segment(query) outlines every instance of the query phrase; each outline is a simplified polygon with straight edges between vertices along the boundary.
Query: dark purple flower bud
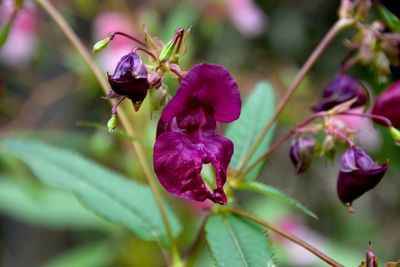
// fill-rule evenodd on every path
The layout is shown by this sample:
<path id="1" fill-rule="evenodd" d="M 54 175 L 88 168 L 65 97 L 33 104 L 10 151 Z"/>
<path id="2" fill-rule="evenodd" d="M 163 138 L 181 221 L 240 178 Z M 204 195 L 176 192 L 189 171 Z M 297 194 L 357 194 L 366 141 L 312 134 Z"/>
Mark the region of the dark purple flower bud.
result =
<path id="1" fill-rule="evenodd" d="M 340 162 L 340 170 L 337 183 L 337 190 L 339 198 L 342 202 L 350 204 L 361 195 L 375 187 L 380 181 L 386 172 L 387 170 L 387 164 L 385 163 L 381 165 L 375 163 L 365 151 L 358 147 L 350 147 L 342 156 Z"/>
<path id="2" fill-rule="evenodd" d="M 122 57 L 118 63 L 116 67 L 115 71 L 113 75 L 108 75 L 108 79 L 112 89 L 114 92 L 122 96 L 125 96 L 132 100 L 132 102 L 136 111 L 139 109 L 140 105 L 146 96 L 149 85 L 147 79 L 147 70 L 145 65 L 140 58 L 135 52 L 130 52 L 130 53 Z"/>
<path id="3" fill-rule="evenodd" d="M 352 108 L 364 105 L 367 100 L 366 91 L 359 82 L 355 79 L 349 76 L 345 75 L 338 75 L 329 83 L 325 87 L 323 91 L 322 96 L 320 103 L 312 107 L 313 111 L 317 112 L 330 110 L 332 108 L 338 105 L 357 97 L 357 100 L 352 104 Z"/>
<path id="4" fill-rule="evenodd" d="M 315 153 L 315 145 L 316 143 L 314 139 L 310 137 L 300 137 L 294 140 L 293 139 L 291 146 L 289 155 L 292 162 L 296 169 L 296 174 L 300 174 L 306 171 L 310 165 Z"/>
<path id="5" fill-rule="evenodd" d="M 374 105 L 371 114 L 383 116 L 389 119 L 394 127 L 400 128 L 400 104 L 399 106 L 400 100 L 400 80 L 395 82 L 382 92 L 376 101 Z M 381 123 L 382 121 L 376 120 L 377 123 Z"/>
<path id="6" fill-rule="evenodd" d="M 372 248 L 371 242 L 369 242 L 368 248 L 366 252 L 366 267 L 378 267 L 378 260 L 373 251 Z"/>
<path id="7" fill-rule="evenodd" d="M 208 199 L 220 204 L 226 204 L 227 199 L 222 187 L 226 181 L 227 169 L 233 153 L 233 144 L 229 139 L 215 134 L 216 121 L 227 123 L 237 119 L 240 115 L 241 103 L 238 86 L 226 69 L 220 66 L 212 64 L 198 64 L 188 71 L 184 77 L 176 94 L 164 109 L 158 125 L 157 134 L 153 155 L 154 169 L 159 180 L 166 190 L 175 196 L 200 201 Z M 210 190 L 206 185 L 201 175 L 203 164 L 210 164 L 214 167 L 216 175 L 216 188 Z"/>

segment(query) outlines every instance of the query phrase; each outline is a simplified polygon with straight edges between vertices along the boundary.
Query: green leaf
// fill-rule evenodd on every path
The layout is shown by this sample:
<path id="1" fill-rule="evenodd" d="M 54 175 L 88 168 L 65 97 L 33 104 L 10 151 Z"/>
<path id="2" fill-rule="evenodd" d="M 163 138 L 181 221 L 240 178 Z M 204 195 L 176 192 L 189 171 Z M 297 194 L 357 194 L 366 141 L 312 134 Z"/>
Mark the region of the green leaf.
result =
<path id="1" fill-rule="evenodd" d="M 317 215 L 304 206 L 296 200 L 288 196 L 284 193 L 278 189 L 269 185 L 260 182 L 254 181 L 245 181 L 241 182 L 238 182 L 235 186 L 235 188 L 244 190 L 248 190 L 259 193 L 268 197 L 271 197 L 284 202 L 312 217 L 316 219 L 318 219 Z"/>
<path id="2" fill-rule="evenodd" d="M 0 47 L 3 46 L 7 39 L 12 25 L 14 20 L 16 16 L 16 10 L 5 23 L 0 28 Z"/>
<path id="3" fill-rule="evenodd" d="M 88 244 L 78 247 L 66 252 L 44 264 L 42 267 L 102 267 L 111 266 L 115 255 L 110 251 L 110 246 L 103 244 Z"/>
<path id="4" fill-rule="evenodd" d="M 261 81 L 256 86 L 254 90 L 242 107 L 241 117 L 236 121 L 232 123 L 226 132 L 226 136 L 233 141 L 235 147 L 233 156 L 230 165 L 234 170 L 239 168 L 243 161 L 245 156 L 268 120 L 274 111 L 275 107 L 275 95 L 271 84 L 266 81 Z M 264 153 L 268 150 L 273 136 L 274 126 L 273 126 L 261 143 L 246 166 L 248 166 Z M 260 164 L 247 175 L 247 179 L 256 179 L 260 172 L 263 164 Z"/>
<path id="5" fill-rule="evenodd" d="M 382 5 L 376 5 L 377 11 L 380 17 L 384 22 L 391 30 L 396 32 L 400 32 L 400 19 L 394 14 Z"/>
<path id="6" fill-rule="evenodd" d="M 15 179 L 6 178 L 2 176 L 0 179 L 0 212 L 26 222 L 51 228 L 60 229 L 88 229 L 105 230 L 110 229 L 110 225 L 84 208 L 74 196 L 69 192 L 63 191 L 39 184 L 25 182 L 23 183 L 19 182 Z"/>
<path id="7" fill-rule="evenodd" d="M 56 148 L 51 146 L 30 140 L 18 139 L 12 139 L 0 142 L 6 151 L 16 156 L 27 164 L 41 181 L 49 185 L 71 191 L 76 195 L 83 205 L 105 219 L 125 226 L 141 239 L 146 240 L 156 240 L 166 244 L 168 239 L 162 221 L 160 214 L 151 192 L 148 187 L 128 179 L 89 160 L 73 152 Z M 168 218 L 171 224 L 173 235 L 176 236 L 180 233 L 180 227 L 179 223 L 169 207 L 165 206 Z"/>
<path id="8" fill-rule="evenodd" d="M 213 257 L 217 266 L 242 267 L 270 267 L 275 266 L 273 259 L 273 255 L 269 241 L 266 236 L 262 227 L 247 219 L 228 214 L 224 215 L 212 215 L 208 220 L 205 228 L 206 232 L 206 236 L 212 257 Z"/>

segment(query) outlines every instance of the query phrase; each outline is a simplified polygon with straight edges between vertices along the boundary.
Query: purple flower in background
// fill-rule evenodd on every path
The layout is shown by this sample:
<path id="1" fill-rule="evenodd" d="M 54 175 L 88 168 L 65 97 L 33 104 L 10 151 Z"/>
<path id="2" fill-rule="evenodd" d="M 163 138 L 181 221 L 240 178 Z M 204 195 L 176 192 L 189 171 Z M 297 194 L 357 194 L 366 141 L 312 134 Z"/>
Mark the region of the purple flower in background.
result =
<path id="1" fill-rule="evenodd" d="M 325 111 L 329 110 L 337 105 L 345 102 L 357 97 L 356 102 L 352 104 L 352 108 L 364 105 L 367 100 L 367 98 L 365 90 L 357 80 L 349 76 L 345 75 L 338 75 L 329 83 L 325 87 L 323 91 L 322 96 L 320 103 L 311 108 L 316 112 Z"/>
<path id="2" fill-rule="evenodd" d="M 396 81 L 381 93 L 374 105 L 371 113 L 377 115 L 384 116 L 390 120 L 394 127 L 400 128 L 400 81 Z M 380 121 L 376 120 L 377 123 L 380 123 Z"/>
<path id="3" fill-rule="evenodd" d="M 291 145 L 290 152 L 289 151 L 290 158 L 293 164 L 296 168 L 296 174 L 300 174 L 306 171 L 310 165 L 315 153 L 315 145 L 316 143 L 314 139 L 310 137 L 300 137 L 294 140 L 293 140 Z"/>
<path id="4" fill-rule="evenodd" d="M 108 79 L 112 89 L 116 94 L 120 95 L 125 96 L 132 100 L 135 110 L 139 109 L 140 105 L 146 96 L 149 85 L 147 79 L 147 70 L 145 65 L 140 58 L 135 52 L 130 52 L 130 53 L 122 57 L 118 63 L 116 67 L 115 71 L 113 75 L 108 75 Z"/>
<path id="5" fill-rule="evenodd" d="M 340 200 L 344 203 L 352 203 L 357 198 L 377 185 L 387 171 L 387 164 L 385 163 L 381 165 L 375 163 L 365 151 L 358 147 L 350 147 L 342 156 L 340 162 L 340 170 L 337 183 L 337 190 Z"/>
<path id="6" fill-rule="evenodd" d="M 168 192 L 178 197 L 201 201 L 209 199 L 216 203 L 225 204 L 227 200 L 223 188 L 226 178 L 227 168 L 230 162 L 234 149 L 232 141 L 215 133 L 216 122 L 231 122 L 239 118 L 241 107 L 240 93 L 237 84 L 226 69 L 218 65 L 204 63 L 196 65 L 185 75 L 175 96 L 165 108 L 159 121 L 154 149 L 154 170 L 160 182 Z M 207 187 L 201 175 L 203 164 L 210 164 L 214 167 L 216 174 L 216 187 L 211 190 Z"/>

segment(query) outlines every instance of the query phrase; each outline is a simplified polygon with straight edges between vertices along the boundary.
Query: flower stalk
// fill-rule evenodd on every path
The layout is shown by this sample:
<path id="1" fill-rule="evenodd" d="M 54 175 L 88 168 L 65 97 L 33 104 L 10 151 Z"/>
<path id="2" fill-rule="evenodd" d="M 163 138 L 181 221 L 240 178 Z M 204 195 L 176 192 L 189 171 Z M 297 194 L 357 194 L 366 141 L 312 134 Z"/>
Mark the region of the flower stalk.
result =
<path id="1" fill-rule="evenodd" d="M 260 218 L 245 211 L 236 209 L 231 207 L 227 207 L 227 210 L 232 213 L 246 218 L 251 220 L 276 233 L 284 237 L 292 242 L 297 244 L 304 248 L 325 262 L 331 266 L 336 267 L 344 267 L 344 266 L 317 249 L 304 241 L 282 230 Z"/>
<path id="2" fill-rule="evenodd" d="M 104 93 L 107 94 L 111 90 L 109 86 L 106 78 L 96 64 L 88 51 L 55 7 L 47 0 L 36 0 L 37 4 L 44 10 L 60 29 L 65 36 L 83 59 L 93 73 L 96 79 L 99 83 Z M 181 266 L 182 264 L 181 257 L 176 243 L 173 237 L 171 227 L 166 214 L 162 201 L 161 194 L 156 184 L 150 167 L 146 159 L 144 147 L 140 143 L 134 142 L 130 142 L 136 154 L 145 174 L 147 181 L 153 194 L 158 208 L 169 240 L 173 266 Z M 124 109 L 120 109 L 118 114 L 124 128 L 128 135 L 136 136 L 135 130 L 129 120 L 128 115 Z M 109 100 L 112 105 L 115 105 L 115 100 L 111 98 Z"/>
<path id="3" fill-rule="evenodd" d="M 341 18 L 335 23 L 323 38 L 304 64 L 288 88 L 285 94 L 278 104 L 274 112 L 270 118 L 266 123 L 264 127 L 247 153 L 238 170 L 238 174 L 241 174 L 244 168 L 262 141 L 282 112 L 306 75 L 313 66 L 322 53 L 328 46 L 331 42 L 341 31 L 355 23 L 354 19 L 346 18 Z"/>

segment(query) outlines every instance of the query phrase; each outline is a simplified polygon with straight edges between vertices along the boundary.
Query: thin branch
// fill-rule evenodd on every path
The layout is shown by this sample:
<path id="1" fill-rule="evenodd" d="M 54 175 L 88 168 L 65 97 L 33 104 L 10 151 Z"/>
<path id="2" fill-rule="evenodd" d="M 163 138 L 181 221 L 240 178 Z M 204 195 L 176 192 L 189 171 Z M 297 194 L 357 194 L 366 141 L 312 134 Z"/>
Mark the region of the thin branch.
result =
<path id="1" fill-rule="evenodd" d="M 91 55 L 74 32 L 61 15 L 48 0 L 35 0 L 38 4 L 49 16 L 57 25 L 68 40 L 84 60 L 97 79 L 103 91 L 106 95 L 111 90 L 105 77 L 105 76 L 94 61 Z M 145 151 L 142 145 L 136 142 L 131 142 L 136 154 L 145 174 L 147 181 L 154 196 L 157 205 L 169 240 L 171 245 L 172 262 L 178 263 L 181 261 L 179 251 L 176 243 L 173 237 L 171 227 L 166 214 L 162 201 L 161 194 L 156 184 L 150 167 L 146 159 Z M 119 112 L 119 117 L 126 132 L 132 136 L 137 136 L 135 131 L 130 122 L 127 112 L 122 108 Z M 116 100 L 109 99 L 112 105 Z"/>
<path id="2" fill-rule="evenodd" d="M 239 210 L 231 207 L 227 207 L 227 210 L 233 213 L 241 216 L 251 220 L 278 234 L 284 237 L 292 242 L 297 244 L 304 248 L 331 266 L 336 267 L 343 267 L 345 266 L 337 262 L 325 254 L 309 244 L 302 240 L 276 227 L 262 219 L 245 211 Z"/>
<path id="3" fill-rule="evenodd" d="M 263 161 L 267 159 L 272 152 L 279 147 L 284 143 L 291 137 L 298 132 L 297 130 L 302 128 L 317 118 L 326 116 L 328 114 L 325 112 L 320 112 L 314 114 L 305 120 L 287 133 L 277 141 L 271 145 L 269 149 L 252 163 L 251 165 L 244 169 L 245 170 L 241 173 L 242 177 L 246 175 L 259 164 Z"/>
<path id="4" fill-rule="evenodd" d="M 242 162 L 237 172 L 240 173 L 246 165 L 274 123 L 277 119 L 300 84 L 301 82 L 320 56 L 337 34 L 347 27 L 353 24 L 353 20 L 347 19 L 340 19 L 334 24 L 321 41 L 309 57 L 295 77 L 285 94 L 278 104 L 276 109 L 264 127 L 247 153 Z"/>

